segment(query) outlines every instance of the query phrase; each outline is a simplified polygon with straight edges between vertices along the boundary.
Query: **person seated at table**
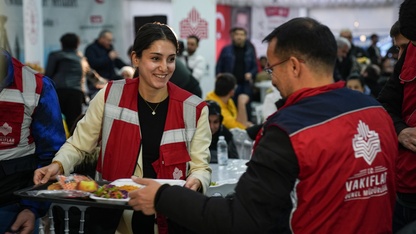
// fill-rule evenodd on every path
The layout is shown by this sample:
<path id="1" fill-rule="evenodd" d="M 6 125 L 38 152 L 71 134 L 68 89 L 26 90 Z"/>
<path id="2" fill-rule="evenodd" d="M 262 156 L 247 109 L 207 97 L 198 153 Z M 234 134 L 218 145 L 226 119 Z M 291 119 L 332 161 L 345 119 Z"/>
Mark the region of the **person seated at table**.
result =
<path id="1" fill-rule="evenodd" d="M 224 137 L 228 145 L 228 158 L 239 158 L 237 150 L 234 142 L 232 133 L 221 123 L 223 118 L 221 114 L 221 109 L 217 102 L 210 100 L 206 100 L 207 105 L 209 110 L 209 121 L 212 137 L 211 144 L 209 148 L 210 149 L 211 157 L 210 163 L 217 163 L 217 143 L 220 135 Z"/>
<path id="2" fill-rule="evenodd" d="M 193 191 L 205 192 L 209 185 L 211 177 L 211 170 L 209 166 L 211 135 L 208 119 L 208 108 L 202 99 L 180 88 L 169 81 L 174 71 L 178 42 L 175 34 L 169 26 L 157 22 L 144 24 L 137 32 L 131 54 L 132 62 L 138 73 L 136 78 L 110 81 L 91 101 L 84 117 L 79 121 L 73 134 L 55 155 L 54 161 L 62 165 L 52 164 L 35 170 L 34 183 L 39 184 L 44 183 L 59 174 L 69 174 L 77 164 L 82 162 L 86 153 L 92 153 L 101 139 L 101 148 L 97 166 L 97 176 L 108 181 L 124 178 L 128 178 L 132 175 L 149 178 L 186 180 L 184 187 Z M 120 223 L 120 233 L 173 233 L 183 229 L 161 214 L 147 216 L 140 212 L 124 211 L 122 222 L 119 221 L 124 210 L 96 208 L 96 212 L 85 221 L 86 233 L 114 233 Z"/>
<path id="3" fill-rule="evenodd" d="M 237 85 L 236 79 L 233 74 L 229 73 L 219 73 L 216 79 L 214 91 L 209 92 L 206 97 L 206 100 L 212 100 L 216 102 L 220 105 L 223 118 L 222 124 L 229 129 L 236 128 L 245 129 L 254 124 L 249 121 L 247 116 L 246 105 L 249 101 L 249 96 L 245 94 L 240 94 L 238 97 L 238 109 L 236 106 L 233 97 L 235 93 L 235 89 Z"/>

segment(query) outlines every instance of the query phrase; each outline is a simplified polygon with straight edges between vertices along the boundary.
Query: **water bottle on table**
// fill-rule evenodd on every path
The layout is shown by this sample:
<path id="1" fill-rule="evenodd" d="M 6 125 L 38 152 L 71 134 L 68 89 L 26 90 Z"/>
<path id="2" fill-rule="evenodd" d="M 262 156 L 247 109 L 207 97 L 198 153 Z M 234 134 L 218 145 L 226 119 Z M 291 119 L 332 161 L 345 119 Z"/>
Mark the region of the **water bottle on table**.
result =
<path id="1" fill-rule="evenodd" d="M 225 140 L 224 136 L 219 136 L 219 139 L 217 145 L 217 156 L 218 164 L 221 165 L 227 165 L 228 159 L 228 146 L 226 141 Z"/>

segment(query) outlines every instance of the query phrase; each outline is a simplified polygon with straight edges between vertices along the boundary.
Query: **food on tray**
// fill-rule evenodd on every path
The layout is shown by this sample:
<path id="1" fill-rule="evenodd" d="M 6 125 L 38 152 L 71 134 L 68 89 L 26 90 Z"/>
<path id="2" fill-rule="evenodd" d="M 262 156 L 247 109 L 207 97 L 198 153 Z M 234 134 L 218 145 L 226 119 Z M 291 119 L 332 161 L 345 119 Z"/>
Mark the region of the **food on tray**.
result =
<path id="1" fill-rule="evenodd" d="M 138 186 L 130 185 L 121 185 L 123 186 L 118 186 L 117 185 L 118 189 L 123 190 L 127 190 L 125 191 L 130 192 L 134 190 L 135 190 L 140 188 Z"/>
<path id="2" fill-rule="evenodd" d="M 59 175 L 57 176 L 58 180 L 58 182 L 56 182 L 48 186 L 48 190 L 79 190 L 87 192 L 93 192 L 97 190 L 98 186 L 97 182 L 93 180 L 89 177 L 83 175 L 73 174 L 68 176 Z"/>
<path id="3" fill-rule="evenodd" d="M 104 198 L 119 199 L 124 199 L 128 198 L 128 192 L 132 191 L 136 189 L 139 189 L 139 186 L 130 185 L 126 185 L 116 186 L 111 184 L 108 184 L 101 186 L 98 190 L 93 193 L 96 196 Z"/>
<path id="4" fill-rule="evenodd" d="M 93 180 L 87 181 L 83 180 L 79 182 L 77 188 L 79 190 L 89 192 L 93 192 L 97 190 L 98 188 L 98 184 Z"/>
<path id="5" fill-rule="evenodd" d="M 47 190 L 61 190 L 63 189 L 59 182 L 57 182 L 50 184 L 47 188 Z"/>

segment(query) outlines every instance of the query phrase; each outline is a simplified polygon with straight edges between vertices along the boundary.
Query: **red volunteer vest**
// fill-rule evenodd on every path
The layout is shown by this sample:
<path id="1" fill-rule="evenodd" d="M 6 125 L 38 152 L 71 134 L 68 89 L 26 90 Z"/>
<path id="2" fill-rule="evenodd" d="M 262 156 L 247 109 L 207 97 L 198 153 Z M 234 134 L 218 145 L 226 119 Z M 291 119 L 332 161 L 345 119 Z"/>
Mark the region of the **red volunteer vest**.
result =
<path id="1" fill-rule="evenodd" d="M 13 82 L 10 86 L 3 89 L 0 94 L 0 160 L 7 160 L 29 155 L 35 153 L 35 146 L 33 137 L 30 132 L 31 116 L 38 104 L 43 84 L 42 79 L 42 75 L 37 73 L 30 68 L 24 65 L 14 58 L 12 58 L 13 73 Z"/>
<path id="2" fill-rule="evenodd" d="M 269 118 L 264 129 L 271 125 L 276 125 L 285 131 L 289 136 L 299 163 L 299 174 L 291 194 L 293 207 L 289 221 L 292 233 L 391 233 L 391 224 L 395 195 L 395 162 L 397 155 L 397 138 L 390 118 L 385 110 L 374 100 L 342 87 L 344 83 L 337 83 L 317 88 L 300 90 L 290 96 L 283 107 Z"/>
<path id="3" fill-rule="evenodd" d="M 139 78 L 109 82 L 105 95 L 105 101 L 102 140 L 102 147 L 98 161 L 97 169 L 102 175 L 103 179 L 111 181 L 121 178 L 130 178 L 133 174 L 136 166 L 140 148 L 141 141 L 141 137 L 138 112 L 138 92 Z M 157 174 L 157 178 L 164 179 L 185 179 L 187 175 L 187 164 L 190 160 L 189 149 L 191 140 L 196 129 L 196 125 L 205 104 L 203 100 L 181 89 L 172 83 L 168 82 L 169 102 L 167 117 L 161 142 L 159 159 L 152 164 Z"/>
<path id="4" fill-rule="evenodd" d="M 416 92 L 416 47 L 410 43 L 407 48 L 405 62 L 403 65 L 401 73 L 399 78 L 404 85 L 402 109 L 402 117 L 408 126 L 412 127 L 416 127 L 416 100 L 415 96 Z M 403 147 L 399 147 L 399 156 L 397 162 L 397 191 L 403 193 L 416 193 L 416 154 L 413 152 Z"/>

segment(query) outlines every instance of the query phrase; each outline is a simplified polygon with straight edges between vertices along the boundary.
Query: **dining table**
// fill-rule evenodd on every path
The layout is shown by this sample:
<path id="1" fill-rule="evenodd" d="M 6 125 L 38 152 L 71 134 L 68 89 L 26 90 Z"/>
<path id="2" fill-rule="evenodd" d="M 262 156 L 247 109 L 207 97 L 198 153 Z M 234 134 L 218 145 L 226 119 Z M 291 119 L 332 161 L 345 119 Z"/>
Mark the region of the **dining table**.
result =
<path id="1" fill-rule="evenodd" d="M 211 180 L 211 184 L 208 188 L 206 194 L 208 196 L 224 196 L 228 195 L 232 193 L 241 175 L 245 172 L 247 167 L 246 164 L 249 160 L 245 159 L 228 159 L 227 165 L 220 165 L 216 163 L 210 163 L 210 165 L 212 172 Z"/>

